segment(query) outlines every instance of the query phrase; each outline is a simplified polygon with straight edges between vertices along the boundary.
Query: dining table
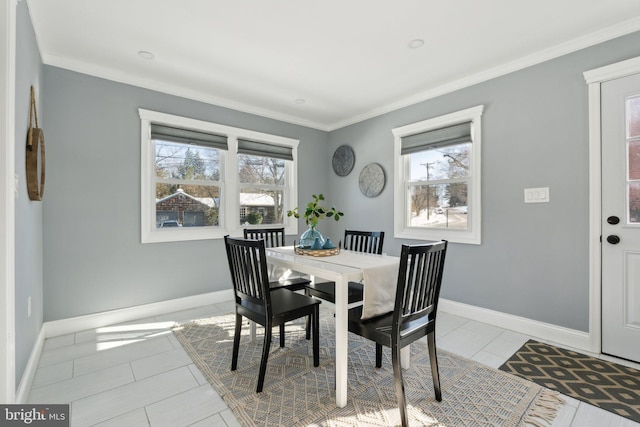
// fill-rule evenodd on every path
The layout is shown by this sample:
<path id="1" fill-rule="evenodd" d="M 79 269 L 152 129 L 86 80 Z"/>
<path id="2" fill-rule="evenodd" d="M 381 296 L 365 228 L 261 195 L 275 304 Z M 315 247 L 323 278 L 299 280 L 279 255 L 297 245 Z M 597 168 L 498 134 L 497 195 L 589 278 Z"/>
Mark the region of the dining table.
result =
<path id="1" fill-rule="evenodd" d="M 348 302 L 348 282 L 360 282 L 364 280 L 365 301 L 367 301 L 367 285 L 370 290 L 370 295 L 373 295 L 374 278 L 385 277 L 382 270 L 395 271 L 396 277 L 400 258 L 383 254 L 371 254 L 344 250 L 340 250 L 338 254 L 327 256 L 315 256 L 296 253 L 295 246 L 266 248 L 267 262 L 272 265 L 309 275 L 313 282 L 318 278 L 335 282 L 335 371 L 336 385 L 335 396 L 337 406 L 341 408 L 347 406 L 348 352 L 348 310 L 350 306 Z M 401 357 L 401 364 L 403 368 L 409 368 L 409 345 L 402 350 Z M 395 298 L 395 283 L 381 283 L 380 286 L 392 286 L 392 291 Z M 376 347 L 372 341 L 372 351 Z"/>

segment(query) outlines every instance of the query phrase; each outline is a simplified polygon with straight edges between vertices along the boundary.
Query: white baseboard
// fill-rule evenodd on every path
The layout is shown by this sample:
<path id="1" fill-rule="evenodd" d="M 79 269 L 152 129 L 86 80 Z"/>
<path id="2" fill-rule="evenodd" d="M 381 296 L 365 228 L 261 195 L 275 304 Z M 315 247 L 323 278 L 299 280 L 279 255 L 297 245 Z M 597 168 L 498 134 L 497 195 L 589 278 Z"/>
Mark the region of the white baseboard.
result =
<path id="1" fill-rule="evenodd" d="M 16 392 L 15 401 L 16 404 L 22 404 L 26 403 L 31 389 L 44 344 L 45 338 L 45 329 L 42 327 L 32 349 L 20 382 Z"/>
<path id="2" fill-rule="evenodd" d="M 97 313 L 70 318 L 46 322 L 44 324 L 46 338 L 77 332 L 120 323 L 142 318 L 183 310 L 189 309 L 225 301 L 233 300 L 233 291 L 230 289 L 154 303 Z"/>
<path id="3" fill-rule="evenodd" d="M 47 322 L 43 325 L 32 350 L 16 394 L 16 403 L 26 403 L 46 338 L 58 336 L 134 320 L 203 306 L 233 300 L 233 290 L 225 290 L 166 301 L 104 312 Z M 440 298 L 439 310 L 470 319 L 482 322 L 531 336 L 545 341 L 549 341 L 586 351 L 599 352 L 590 348 L 590 338 L 588 333 L 582 332 L 470 305 Z"/>
<path id="4" fill-rule="evenodd" d="M 517 332 L 545 341 L 559 344 L 579 350 L 588 351 L 594 353 L 599 353 L 599 349 L 593 349 L 589 333 L 562 327 L 526 318 L 479 307 L 440 298 L 438 305 L 438 310 L 463 317 Z"/>
<path id="5" fill-rule="evenodd" d="M 224 290 L 166 301 L 104 312 L 47 322 L 43 324 L 31 352 L 16 394 L 16 403 L 26 403 L 34 378 L 46 338 L 82 331 L 129 321 L 203 306 L 233 300 L 233 290 Z"/>

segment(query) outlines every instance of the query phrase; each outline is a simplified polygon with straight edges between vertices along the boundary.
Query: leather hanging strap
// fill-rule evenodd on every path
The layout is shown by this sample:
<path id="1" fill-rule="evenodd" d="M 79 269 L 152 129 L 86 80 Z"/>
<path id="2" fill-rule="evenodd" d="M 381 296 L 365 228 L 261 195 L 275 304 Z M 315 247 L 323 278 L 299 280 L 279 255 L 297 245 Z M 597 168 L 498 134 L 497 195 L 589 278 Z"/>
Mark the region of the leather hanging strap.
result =
<path id="1" fill-rule="evenodd" d="M 27 136 L 26 155 L 26 176 L 28 193 L 30 200 L 41 201 L 43 196 L 45 183 L 45 167 L 46 163 L 45 152 L 45 143 L 43 130 L 38 127 L 38 120 L 33 86 L 31 86 L 31 101 L 29 117 L 29 127 Z M 38 167 L 38 156 L 40 156 L 40 167 Z M 40 169 L 40 180 L 38 180 L 38 169 Z M 35 127 L 33 126 L 35 120 Z"/>

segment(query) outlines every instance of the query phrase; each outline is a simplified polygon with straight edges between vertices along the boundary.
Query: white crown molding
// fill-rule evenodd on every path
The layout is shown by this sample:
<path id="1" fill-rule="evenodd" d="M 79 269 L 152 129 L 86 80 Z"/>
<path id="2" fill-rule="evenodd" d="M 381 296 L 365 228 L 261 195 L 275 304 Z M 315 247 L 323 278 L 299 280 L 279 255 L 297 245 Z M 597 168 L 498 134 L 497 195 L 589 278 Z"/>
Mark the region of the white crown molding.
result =
<path id="1" fill-rule="evenodd" d="M 330 123 L 321 123 L 285 114 L 281 114 L 274 111 L 195 91 L 179 85 L 153 79 L 128 75 L 116 69 L 50 55 L 43 55 L 43 62 L 46 64 L 118 82 L 161 92 L 268 118 L 323 131 L 329 132 L 449 93 L 547 61 L 597 44 L 640 30 L 640 16 L 623 22 L 521 58 L 427 90 L 341 121 Z"/>
<path id="2" fill-rule="evenodd" d="M 375 109 L 363 114 L 355 116 L 349 119 L 329 125 L 329 131 L 334 130 L 385 114 L 394 111 L 458 90 L 477 84 L 571 53 L 640 30 L 640 16 L 621 23 L 538 52 L 469 76 L 419 93 L 415 95 Z"/>
<path id="3" fill-rule="evenodd" d="M 159 92 L 234 110 L 263 117 L 324 131 L 330 131 L 327 125 L 285 114 L 281 114 L 274 111 L 234 101 L 193 90 L 177 84 L 172 84 L 164 81 L 148 78 L 143 78 L 129 74 L 125 74 L 118 70 L 93 64 L 52 55 L 43 54 L 43 63 L 49 65 L 88 75 Z"/>

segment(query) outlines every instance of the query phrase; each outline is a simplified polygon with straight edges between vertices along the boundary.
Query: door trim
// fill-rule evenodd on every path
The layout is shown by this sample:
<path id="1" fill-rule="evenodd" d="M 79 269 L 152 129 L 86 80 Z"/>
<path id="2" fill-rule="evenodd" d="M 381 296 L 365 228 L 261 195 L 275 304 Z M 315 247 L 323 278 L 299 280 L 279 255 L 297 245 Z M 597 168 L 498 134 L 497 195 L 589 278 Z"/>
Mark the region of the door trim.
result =
<path id="1" fill-rule="evenodd" d="M 0 150 L 4 155 L 3 166 L 0 170 L 5 169 L 0 178 L 0 272 L 0 307 L 4 313 L 0 317 L 0 375 L 0 402 L 14 403 L 15 399 L 15 382 L 16 378 L 15 357 L 15 189 L 15 79 L 16 57 L 15 51 L 16 41 L 16 10 L 18 0 L 9 0 L 0 7 L 0 21 L 3 29 L 0 38 L 0 99 L 4 99 L 0 108 Z"/>
<path id="2" fill-rule="evenodd" d="M 588 86 L 588 103 L 589 143 L 589 333 L 590 351 L 601 354 L 602 340 L 602 306 L 601 302 L 602 282 L 601 275 L 602 271 L 601 258 L 601 223 L 602 219 L 601 208 L 602 203 L 601 184 L 602 179 L 601 160 L 601 83 L 634 74 L 640 73 L 640 56 L 620 62 L 584 72 L 583 75 Z"/>

